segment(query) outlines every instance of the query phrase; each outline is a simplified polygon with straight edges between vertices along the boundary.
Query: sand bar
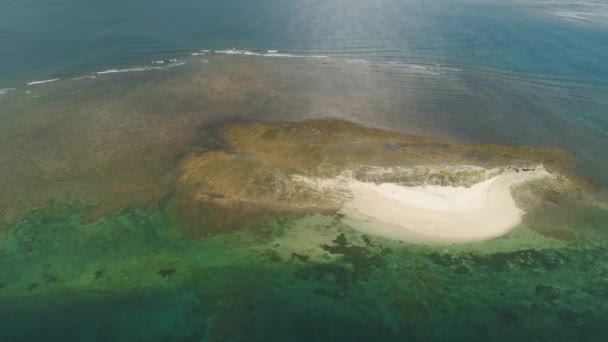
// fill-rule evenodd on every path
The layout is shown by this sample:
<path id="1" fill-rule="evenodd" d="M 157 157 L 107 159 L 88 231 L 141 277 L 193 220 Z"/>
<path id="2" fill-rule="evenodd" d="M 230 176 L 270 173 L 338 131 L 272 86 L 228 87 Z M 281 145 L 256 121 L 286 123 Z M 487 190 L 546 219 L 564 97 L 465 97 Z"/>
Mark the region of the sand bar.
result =
<path id="1" fill-rule="evenodd" d="M 320 180 L 316 182 L 326 192 L 334 189 L 345 198 L 341 212 L 349 218 L 361 222 L 354 227 L 369 233 L 397 239 L 445 242 L 460 242 L 477 241 L 495 238 L 506 234 L 520 223 L 525 212 L 516 205 L 511 192 L 514 186 L 533 179 L 552 176 L 540 165 L 534 171 L 522 172 L 507 169 L 497 175 L 468 187 L 442 186 L 438 185 L 408 186 L 392 183 L 381 183 L 365 182 L 349 177 Z"/>

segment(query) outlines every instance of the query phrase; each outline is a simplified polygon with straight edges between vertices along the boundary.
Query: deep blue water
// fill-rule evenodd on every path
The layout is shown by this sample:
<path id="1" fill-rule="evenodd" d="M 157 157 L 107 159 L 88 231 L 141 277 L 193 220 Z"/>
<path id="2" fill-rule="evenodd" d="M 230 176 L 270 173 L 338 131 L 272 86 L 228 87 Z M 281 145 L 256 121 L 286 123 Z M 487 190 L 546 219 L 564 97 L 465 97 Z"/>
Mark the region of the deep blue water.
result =
<path id="1" fill-rule="evenodd" d="M 158 0 L 110 0 L 104 1 L 82 0 L 7 0 L 0 3 L 0 83 L 26 75 L 50 77 L 63 74 L 144 63 L 159 59 L 183 56 L 199 49 L 274 49 L 305 54 L 322 54 L 363 58 L 485 67 L 520 72 L 597 81 L 607 81 L 608 34 L 603 26 L 581 22 L 574 22 L 542 14 L 542 10 L 556 5 L 542 5 L 538 2 L 442 0 L 432 2 L 416 0 L 341 0 L 337 1 L 317 0 L 298 1 L 282 0 L 231 0 L 213 1 L 191 0 L 166 1 Z"/>

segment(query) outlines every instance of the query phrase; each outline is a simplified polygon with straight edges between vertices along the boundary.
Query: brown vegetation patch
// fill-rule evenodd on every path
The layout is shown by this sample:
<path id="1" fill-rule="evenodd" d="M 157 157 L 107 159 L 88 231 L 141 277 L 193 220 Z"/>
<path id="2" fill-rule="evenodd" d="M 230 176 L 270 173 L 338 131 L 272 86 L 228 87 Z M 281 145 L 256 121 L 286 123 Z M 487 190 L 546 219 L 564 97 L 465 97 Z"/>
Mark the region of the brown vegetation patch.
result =
<path id="1" fill-rule="evenodd" d="M 564 171 L 572 165 L 564 152 L 556 149 L 537 149 L 529 147 L 491 144 L 471 145 L 448 140 L 408 135 L 397 132 L 365 127 L 351 122 L 332 119 L 318 119 L 272 125 L 259 123 L 233 124 L 218 128 L 219 134 L 227 145 L 223 150 L 192 153 L 183 159 L 179 168 L 176 210 L 179 214 L 188 217 L 207 233 L 227 231 L 270 214 L 280 212 L 334 212 L 340 208 L 341 200 L 329 194 L 313 190 L 294 180 L 293 176 L 320 177 L 334 177 L 346 170 L 351 170 L 363 165 L 390 166 L 443 165 L 474 165 L 488 168 L 514 164 L 530 165 L 536 163 L 542 163 L 550 170 Z"/>

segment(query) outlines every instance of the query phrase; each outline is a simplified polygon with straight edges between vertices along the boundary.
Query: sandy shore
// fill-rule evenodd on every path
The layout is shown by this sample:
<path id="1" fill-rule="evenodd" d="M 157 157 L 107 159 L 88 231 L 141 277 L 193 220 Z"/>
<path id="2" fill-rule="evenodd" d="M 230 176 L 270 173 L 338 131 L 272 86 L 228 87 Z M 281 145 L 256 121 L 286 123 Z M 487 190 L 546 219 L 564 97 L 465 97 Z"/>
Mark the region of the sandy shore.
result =
<path id="1" fill-rule="evenodd" d="M 314 183 L 325 192 L 334 190 L 345 198 L 341 212 L 349 218 L 361 222 L 355 227 L 369 233 L 397 239 L 445 242 L 461 242 L 485 240 L 504 235 L 519 224 L 525 212 L 516 206 L 511 190 L 514 186 L 533 179 L 552 176 L 540 165 L 533 171 L 523 172 L 511 170 L 505 170 L 497 175 L 468 187 L 459 187 L 432 185 L 422 186 L 404 186 L 392 183 L 377 184 L 372 182 L 363 182 L 350 177 L 320 180 Z"/>

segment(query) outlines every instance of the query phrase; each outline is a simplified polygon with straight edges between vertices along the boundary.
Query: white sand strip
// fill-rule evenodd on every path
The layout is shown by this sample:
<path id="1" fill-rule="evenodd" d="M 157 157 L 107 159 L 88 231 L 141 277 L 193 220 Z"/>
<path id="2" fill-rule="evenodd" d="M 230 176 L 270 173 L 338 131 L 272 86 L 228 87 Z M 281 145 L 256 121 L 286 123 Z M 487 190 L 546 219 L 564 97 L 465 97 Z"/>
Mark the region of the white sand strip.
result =
<path id="1" fill-rule="evenodd" d="M 519 172 L 508 170 L 492 178 L 473 185 L 469 188 L 431 185 L 411 187 L 390 183 L 377 184 L 359 181 L 353 178 L 345 179 L 336 179 L 334 183 L 338 192 L 344 194 L 344 204 L 341 212 L 351 219 L 365 223 L 354 226 L 369 233 L 397 239 L 449 242 L 460 242 L 486 240 L 504 235 L 518 225 L 521 221 L 524 211 L 517 207 L 511 193 L 511 187 L 532 179 L 552 176 L 540 165 L 535 171 Z M 330 181 L 324 180 L 320 182 L 323 191 L 328 191 Z"/>

